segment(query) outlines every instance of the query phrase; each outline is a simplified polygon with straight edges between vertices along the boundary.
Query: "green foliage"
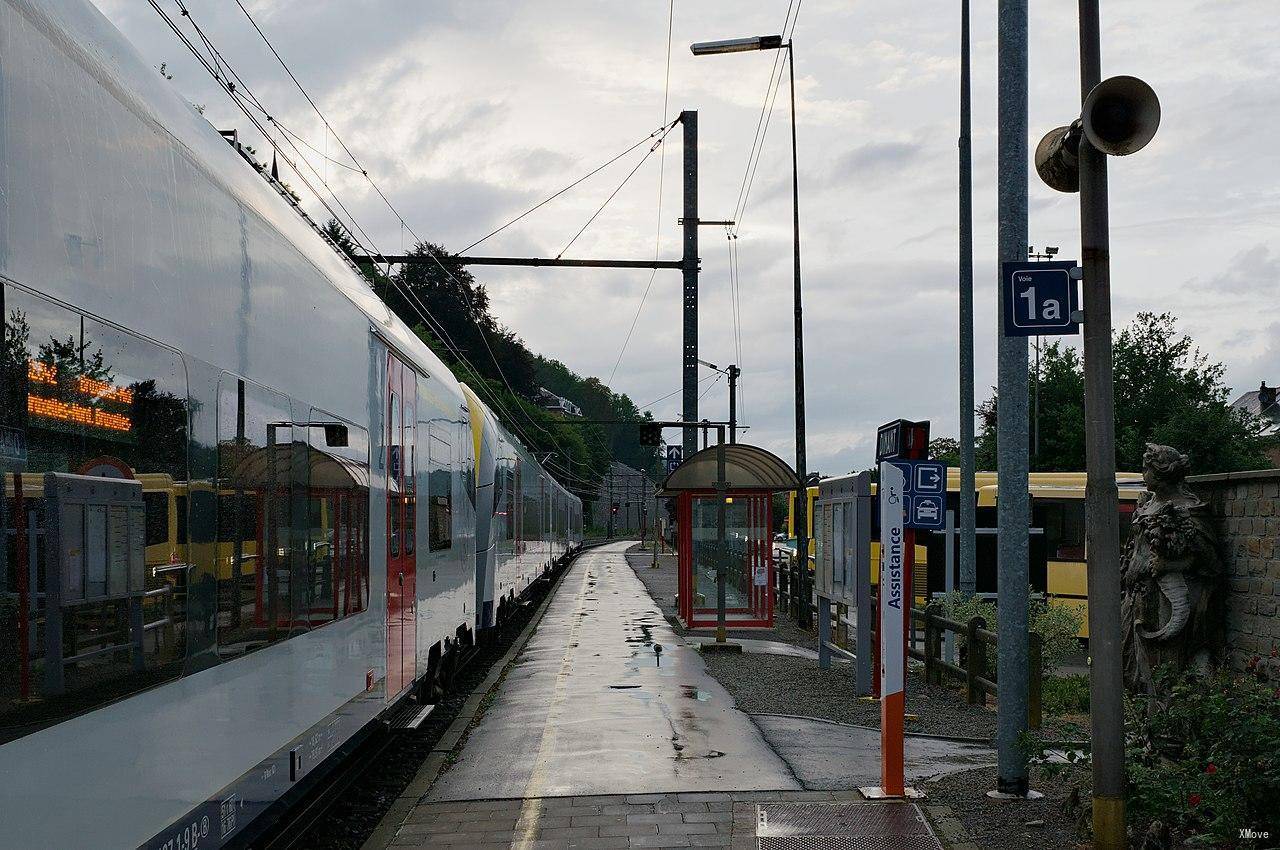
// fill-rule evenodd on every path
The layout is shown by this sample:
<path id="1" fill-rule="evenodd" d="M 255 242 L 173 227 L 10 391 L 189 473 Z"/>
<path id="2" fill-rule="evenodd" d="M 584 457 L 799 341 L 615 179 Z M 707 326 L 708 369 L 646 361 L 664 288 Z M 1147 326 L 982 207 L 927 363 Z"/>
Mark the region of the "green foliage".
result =
<path id="1" fill-rule="evenodd" d="M 930 459 L 944 464 L 949 467 L 960 467 L 960 445 L 957 439 L 949 437 L 937 437 L 929 440 L 928 453 Z"/>
<path id="2" fill-rule="evenodd" d="M 1129 776 L 1128 799 L 1130 819 L 1140 825 L 1157 819 L 1189 842 L 1201 844 L 1235 844 L 1243 826 L 1280 835 L 1280 678 L 1280 669 L 1273 660 L 1254 659 L 1247 674 L 1220 672 L 1211 676 L 1179 675 L 1167 668 L 1156 671 L 1157 691 L 1168 696 L 1135 698 L 1129 706 L 1127 760 Z"/>
<path id="3" fill-rule="evenodd" d="M 1042 675 L 1047 679 L 1054 670 L 1079 649 L 1078 632 L 1084 617 L 1076 608 L 1051 605 L 1032 591 L 1028 606 L 1028 621 L 1031 632 L 1041 636 Z M 975 596 L 966 596 L 962 591 L 953 591 L 936 599 L 941 604 L 943 616 L 961 623 L 966 623 L 975 616 L 982 617 L 988 630 L 997 631 L 997 609 L 995 604 Z M 989 676 L 995 676 L 996 653 L 988 652 Z M 964 647 L 966 639 L 961 634 L 957 639 L 957 646 Z"/>
<path id="4" fill-rule="evenodd" d="M 1223 384 L 1224 366 L 1211 361 L 1187 335 L 1179 334 L 1173 315 L 1143 312 L 1114 337 L 1115 414 L 1118 469 L 1140 470 L 1146 442 L 1168 444 L 1190 455 L 1193 473 L 1236 471 L 1268 467 L 1256 424 L 1229 406 L 1230 389 Z M 1084 469 L 1083 365 L 1078 351 L 1056 341 L 1043 347 L 1040 360 L 1040 449 L 1031 459 L 1033 471 L 1076 471 Z M 978 467 L 996 469 L 996 425 L 997 399 L 994 394 L 979 407 Z"/>
<path id="5" fill-rule="evenodd" d="M 1088 714 L 1090 705 L 1089 676 L 1076 674 L 1065 676 L 1046 676 L 1042 681 L 1042 710 L 1046 715 Z"/>
<path id="6" fill-rule="evenodd" d="M 639 446 L 638 428 L 578 424 L 541 408 L 533 400 L 541 386 L 580 405 L 586 419 L 627 420 L 647 418 L 625 394 L 615 394 L 597 378 L 579 376 L 559 362 L 533 353 L 513 331 L 499 323 L 491 313 L 487 290 L 456 257 L 439 245 L 421 242 L 409 254 L 433 261 L 404 264 L 390 278 L 380 269 L 363 267 L 374 292 L 407 324 L 458 377 L 480 396 L 539 459 L 551 455 L 546 464 L 554 476 L 585 500 L 593 496 L 598 482 L 613 460 L 656 475 L 661 469 L 655 448 Z M 329 221 L 323 230 L 339 249 L 356 259 L 361 253 L 339 222 Z"/>

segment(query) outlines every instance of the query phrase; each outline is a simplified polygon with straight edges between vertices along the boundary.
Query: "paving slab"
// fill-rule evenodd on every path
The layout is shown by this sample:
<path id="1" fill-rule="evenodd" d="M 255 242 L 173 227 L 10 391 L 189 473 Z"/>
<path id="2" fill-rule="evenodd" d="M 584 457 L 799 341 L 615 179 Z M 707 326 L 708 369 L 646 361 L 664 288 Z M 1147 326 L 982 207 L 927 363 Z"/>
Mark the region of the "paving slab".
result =
<path id="1" fill-rule="evenodd" d="M 879 784 L 880 734 L 878 730 L 810 718 L 775 715 L 753 715 L 753 719 L 771 746 L 787 763 L 806 788 L 818 790 L 839 790 Z M 908 783 L 915 783 L 960 771 L 996 763 L 996 752 L 989 746 L 930 738 L 908 736 L 904 744 L 904 777 Z"/>
<path id="2" fill-rule="evenodd" d="M 541 623 L 497 691 L 497 697 L 472 730 L 458 759 L 433 785 L 426 799 L 436 801 L 682 792 L 800 789 L 800 783 L 747 715 L 737 710 L 730 695 L 707 673 L 698 651 L 676 636 L 622 554 L 630 544 L 620 542 L 585 552 L 562 580 Z M 655 643 L 664 647 L 660 659 L 654 652 Z"/>

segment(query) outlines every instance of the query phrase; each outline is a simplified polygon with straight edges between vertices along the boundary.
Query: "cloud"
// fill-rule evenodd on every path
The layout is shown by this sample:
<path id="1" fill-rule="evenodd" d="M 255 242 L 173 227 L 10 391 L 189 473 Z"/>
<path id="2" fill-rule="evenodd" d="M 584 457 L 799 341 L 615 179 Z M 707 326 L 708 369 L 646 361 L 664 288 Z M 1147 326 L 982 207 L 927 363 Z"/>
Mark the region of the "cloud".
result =
<path id="1" fill-rule="evenodd" d="M 764 52 L 693 58 L 689 42 L 779 30 L 786 4 L 676 4 L 667 74 L 667 4 L 614 0 L 313 0 L 255 0 L 249 7 L 300 80 L 418 234 L 453 247 L 473 241 L 617 154 L 684 109 L 699 111 L 699 215 L 708 219 L 734 215 L 756 127 L 767 116 L 769 127 L 738 241 L 737 308 L 731 293 L 728 241 L 717 228 L 700 229 L 700 353 L 709 361 L 743 366 L 741 411 L 752 441 L 793 457 L 791 159 L 787 91 L 768 113 L 765 86 L 777 55 Z M 809 0 L 796 26 L 796 80 L 810 467 L 837 474 L 870 466 L 875 425 L 899 416 L 931 419 L 939 436 L 958 432 L 956 332 L 956 175 L 958 14 L 940 14 L 931 0 L 901 0 L 895 5 Z M 1207 353 L 1227 366 L 1227 383 L 1246 388 L 1279 380 L 1280 332 L 1270 311 L 1280 277 L 1280 195 L 1265 177 L 1280 171 L 1280 151 L 1269 142 L 1280 128 L 1280 23 L 1271 0 L 1133 0 L 1107 14 L 1108 69 L 1147 78 L 1160 93 L 1164 122 L 1151 146 L 1109 166 L 1115 323 L 1121 327 L 1140 309 L 1172 310 Z M 587 375 L 609 376 L 634 317 L 638 317 L 613 385 L 643 403 L 680 388 L 681 275 L 672 271 L 477 268 L 498 317 L 538 350 Z M 974 4 L 973 124 L 977 387 L 995 384 L 996 174 L 996 22 L 994 5 Z M 651 155 L 572 248 L 575 255 L 623 258 L 678 257 L 681 249 L 682 131 Z M 338 145 L 233 4 L 194 0 L 191 11 L 245 79 L 287 126 L 338 160 Z M 164 61 L 180 94 L 202 105 L 215 127 L 236 127 L 261 151 L 269 150 L 145 3 L 96 0 L 153 67 Z M 1078 109 L 1072 9 L 1046 4 L 1032 27 L 1029 147 Z M 477 248 L 476 254 L 554 256 L 645 154 L 642 148 Z M 400 247 L 401 224 L 362 177 L 313 156 L 312 160 L 381 246 Z M 1029 242 L 1079 251 L 1077 200 L 1050 191 L 1029 175 Z M 727 402 L 724 383 L 706 382 L 702 411 L 723 411 Z M 679 412 L 678 394 L 654 407 L 660 417 Z"/>
<path id="2" fill-rule="evenodd" d="M 1261 243 L 1235 255 L 1222 272 L 1213 277 L 1204 285 L 1205 289 L 1233 295 L 1246 295 L 1252 298 L 1280 292 L 1280 257 L 1273 254 L 1269 245 Z"/>
<path id="3" fill-rule="evenodd" d="M 921 158 L 925 146 L 917 142 L 897 141 L 869 142 L 838 156 L 833 168 L 833 175 L 837 180 L 856 179 L 863 181 L 870 179 L 880 182 L 890 180 Z"/>

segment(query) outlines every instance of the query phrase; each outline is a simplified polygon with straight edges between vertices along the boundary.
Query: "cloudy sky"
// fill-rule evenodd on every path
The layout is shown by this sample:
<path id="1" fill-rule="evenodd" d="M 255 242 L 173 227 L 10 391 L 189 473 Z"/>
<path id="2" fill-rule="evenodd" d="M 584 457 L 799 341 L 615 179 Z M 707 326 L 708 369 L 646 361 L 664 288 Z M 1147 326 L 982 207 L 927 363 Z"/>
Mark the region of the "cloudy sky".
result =
<path id="1" fill-rule="evenodd" d="M 669 0 L 245 0 L 245 4 L 330 120 L 417 233 L 457 251 L 649 134 L 681 109 L 699 111 L 702 218 L 734 215 L 775 56 L 769 52 L 694 58 L 687 47 L 693 41 L 778 32 L 788 11 L 788 0 L 675 0 L 669 88 L 665 87 Z M 932 420 L 934 435 L 957 434 L 956 165 L 959 3 L 930 0 L 802 0 L 795 29 L 810 469 L 835 474 L 870 465 L 875 425 L 898 416 Z M 1280 168 L 1276 131 L 1280 120 L 1280 24 L 1272 0 L 1133 0 L 1104 7 L 1103 74 L 1134 74 L 1150 81 L 1161 97 L 1164 119 L 1156 140 L 1137 156 L 1112 162 L 1112 247 L 1116 321 L 1125 323 L 1139 310 L 1171 311 L 1211 356 L 1227 364 L 1227 382 L 1241 392 L 1280 379 Z M 774 110 L 739 230 L 739 323 L 735 325 L 726 234 L 713 227 L 702 231 L 701 350 L 704 360 L 742 366 L 741 416 L 751 440 L 793 458 L 790 163 L 785 89 Z M 491 291 L 495 312 L 535 350 L 607 380 L 636 321 L 612 385 L 642 405 L 680 388 L 680 277 L 678 272 L 477 269 Z M 974 0 L 974 116 L 977 381 L 980 401 L 995 381 L 995 0 Z M 678 130 L 656 151 L 565 257 L 678 257 L 681 149 Z M 231 0 L 185 0 L 193 17 L 278 119 L 319 151 L 341 160 L 339 147 Z M 1030 143 L 1072 117 L 1078 90 L 1075 3 L 1032 3 Z M 154 67 L 164 63 L 175 87 L 220 127 L 250 128 L 146 2 L 95 0 Z M 497 255 L 556 256 L 643 155 L 644 147 L 473 251 Z M 397 251 L 412 240 L 362 178 L 313 154 L 311 159 L 383 252 Z M 1029 241 L 1078 256 L 1077 201 L 1047 189 L 1032 175 Z M 704 416 L 725 411 L 725 385 L 705 380 Z M 679 393 L 651 407 L 660 418 L 679 415 Z"/>

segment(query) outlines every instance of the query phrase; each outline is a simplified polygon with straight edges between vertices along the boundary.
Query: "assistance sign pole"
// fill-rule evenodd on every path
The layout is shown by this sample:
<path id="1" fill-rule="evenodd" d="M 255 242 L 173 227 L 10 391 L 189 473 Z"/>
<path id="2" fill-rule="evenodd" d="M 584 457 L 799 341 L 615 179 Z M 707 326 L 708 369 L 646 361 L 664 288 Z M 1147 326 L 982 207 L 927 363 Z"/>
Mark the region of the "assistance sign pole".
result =
<path id="1" fill-rule="evenodd" d="M 868 799 L 902 798 L 915 795 L 914 789 L 904 788 L 905 641 L 905 608 L 908 604 L 906 574 L 909 543 L 905 527 L 904 499 L 907 482 L 902 469 L 893 463 L 881 461 L 878 487 L 881 516 L 880 614 L 879 644 L 881 707 L 881 786 L 860 789 Z"/>

